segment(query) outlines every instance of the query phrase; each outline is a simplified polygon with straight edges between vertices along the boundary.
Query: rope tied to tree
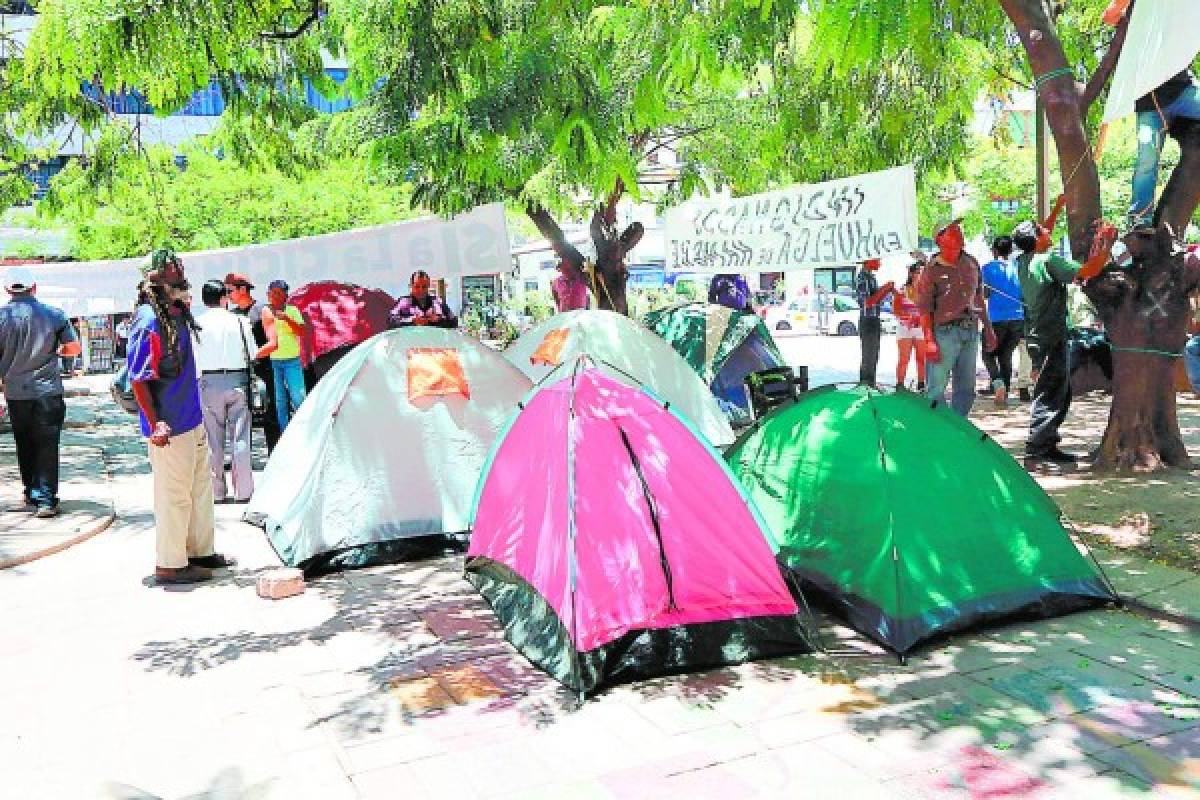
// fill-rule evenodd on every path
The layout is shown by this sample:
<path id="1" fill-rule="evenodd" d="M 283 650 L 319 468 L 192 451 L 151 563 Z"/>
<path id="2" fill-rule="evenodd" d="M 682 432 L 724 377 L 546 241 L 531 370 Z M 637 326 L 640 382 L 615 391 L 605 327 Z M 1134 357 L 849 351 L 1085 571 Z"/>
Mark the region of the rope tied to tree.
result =
<path id="1" fill-rule="evenodd" d="M 1050 71 L 1035 78 L 1035 89 L 1040 92 L 1041 88 L 1052 80 L 1062 77 L 1074 77 L 1074 69 L 1070 67 L 1064 67 Z"/>
<path id="2" fill-rule="evenodd" d="M 1126 347 L 1119 347 L 1110 344 L 1110 349 L 1114 352 L 1136 353 L 1154 355 L 1169 358 L 1182 358 L 1185 353 L 1166 351 L 1150 348 Z"/>

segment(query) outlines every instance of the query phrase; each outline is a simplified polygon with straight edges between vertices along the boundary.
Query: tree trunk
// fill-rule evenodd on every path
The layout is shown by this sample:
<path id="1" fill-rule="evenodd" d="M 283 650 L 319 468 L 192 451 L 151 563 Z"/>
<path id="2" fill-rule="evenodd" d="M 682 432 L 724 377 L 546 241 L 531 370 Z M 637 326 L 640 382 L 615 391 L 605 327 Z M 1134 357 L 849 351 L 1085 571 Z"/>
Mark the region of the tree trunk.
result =
<path id="1" fill-rule="evenodd" d="M 625 259 L 627 254 L 640 240 L 644 234 L 643 226 L 635 221 L 618 236 L 615 218 L 616 201 L 620 196 L 615 194 L 606 205 L 597 209 L 593 216 L 590 231 L 597 256 L 595 264 L 595 284 L 593 288 L 599 309 L 612 311 L 629 316 L 627 292 L 628 271 Z"/>
<path id="2" fill-rule="evenodd" d="M 1086 289 L 1100 313 L 1114 347 L 1113 401 L 1107 429 L 1096 457 L 1096 468 L 1147 471 L 1167 466 L 1188 467 L 1193 466 L 1181 436 L 1176 413 L 1175 368 L 1185 343 L 1189 312 L 1188 295 L 1200 286 L 1200 258 L 1183 250 L 1174 232 L 1185 228 L 1200 201 L 1200 126 L 1176 124 L 1174 133 L 1181 143 L 1182 157 L 1161 197 L 1155 229 L 1135 231 L 1124 239 L 1133 257 L 1133 266 L 1123 272 L 1109 271 Z"/>
<path id="3" fill-rule="evenodd" d="M 1102 318 L 1114 348 L 1113 398 L 1107 428 L 1095 459 L 1096 469 L 1152 470 L 1167 466 L 1191 466 L 1177 421 L 1174 369 L 1185 340 L 1188 309 L 1187 294 L 1200 285 L 1200 264 L 1194 256 L 1185 258 L 1174 233 L 1183 231 L 1200 201 L 1200 130 L 1176 125 L 1172 133 L 1180 139 L 1183 156 L 1163 193 L 1156 219 L 1157 231 L 1131 233 L 1125 240 L 1135 260 L 1128 270 L 1110 270 L 1084 288 Z M 1081 261 L 1089 254 L 1102 209 L 1097 168 L 1083 125 L 1089 106 L 1098 96 L 1117 60 L 1114 52 L 1105 57 L 1098 73 L 1081 94 L 1072 75 L 1064 72 L 1067 62 L 1045 0 L 998 0 L 1021 37 L 1035 75 L 1057 74 L 1040 86 L 1063 172 L 1072 252 Z M 1118 52 L 1124 41 L 1123 27 L 1113 41 Z"/>
<path id="4" fill-rule="evenodd" d="M 1166 467 L 1191 467 L 1191 462 L 1179 430 L 1176 412 L 1175 368 L 1185 340 L 1189 307 L 1186 294 L 1195 288 L 1200 274 L 1200 259 L 1183 254 L 1167 226 L 1152 232 L 1136 232 L 1125 239 L 1135 257 L 1133 265 L 1125 271 L 1109 271 L 1085 288 L 1104 322 L 1114 349 L 1113 397 L 1107 428 L 1094 460 L 1098 469 L 1148 471 Z"/>
<path id="5" fill-rule="evenodd" d="M 640 240 L 644 234 L 644 227 L 636 221 L 618 235 L 615 223 L 615 207 L 620 195 L 619 190 L 607 202 L 596 209 L 589 227 L 596 255 L 593 272 L 589 274 L 587 261 L 581 252 L 567 240 L 560 227 L 549 212 L 539 207 L 527 207 L 527 214 L 550 244 L 558 257 L 565 265 L 567 274 L 574 279 L 586 282 L 595 297 L 598 309 L 629 315 L 627 292 L 628 272 L 625 260 L 627 254 Z"/>

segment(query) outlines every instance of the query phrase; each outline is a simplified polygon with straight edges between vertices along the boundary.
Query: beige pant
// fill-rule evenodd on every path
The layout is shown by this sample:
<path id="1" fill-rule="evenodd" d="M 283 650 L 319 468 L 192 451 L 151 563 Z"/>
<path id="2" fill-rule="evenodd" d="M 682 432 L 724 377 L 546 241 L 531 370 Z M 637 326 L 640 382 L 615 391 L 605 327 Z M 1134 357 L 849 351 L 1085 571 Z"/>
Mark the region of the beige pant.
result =
<path id="1" fill-rule="evenodd" d="M 199 425 L 188 432 L 171 437 L 167 446 L 159 447 L 149 444 L 149 454 L 154 480 L 154 509 L 156 528 L 156 562 L 158 567 L 173 568 L 187 567 L 189 558 L 210 555 L 214 552 L 214 506 L 208 447 L 204 426 Z"/>

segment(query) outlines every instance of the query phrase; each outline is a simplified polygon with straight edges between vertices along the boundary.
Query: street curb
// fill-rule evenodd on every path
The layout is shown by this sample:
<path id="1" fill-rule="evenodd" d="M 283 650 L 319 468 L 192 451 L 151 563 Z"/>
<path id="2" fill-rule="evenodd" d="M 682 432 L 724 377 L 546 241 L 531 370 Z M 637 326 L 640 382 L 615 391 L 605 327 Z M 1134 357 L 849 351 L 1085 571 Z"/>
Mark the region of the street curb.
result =
<path id="1" fill-rule="evenodd" d="M 108 529 L 115 520 L 116 514 L 111 512 L 104 517 L 99 519 L 96 525 L 66 540 L 49 547 L 11 559 L 0 560 L 0 570 L 8 569 L 26 564 L 60 552 L 92 538 Z"/>

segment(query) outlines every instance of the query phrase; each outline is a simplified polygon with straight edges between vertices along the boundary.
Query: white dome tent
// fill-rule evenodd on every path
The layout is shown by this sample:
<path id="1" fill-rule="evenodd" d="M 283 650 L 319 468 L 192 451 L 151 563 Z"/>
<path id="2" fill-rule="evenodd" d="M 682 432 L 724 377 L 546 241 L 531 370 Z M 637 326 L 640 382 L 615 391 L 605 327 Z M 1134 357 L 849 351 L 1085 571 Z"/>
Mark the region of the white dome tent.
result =
<path id="1" fill-rule="evenodd" d="M 344 566 L 360 566 L 399 559 L 424 546 L 446 544 L 445 535 L 467 532 L 473 495 L 491 445 L 533 384 L 496 352 L 454 331 L 417 327 L 381 333 L 353 349 L 320 382 L 286 428 L 255 491 L 244 518 L 262 526 L 283 561 L 313 574 Z"/>
<path id="2" fill-rule="evenodd" d="M 712 444 L 722 447 L 731 444 L 735 438 L 729 422 L 709 387 L 678 353 L 658 335 L 629 318 L 613 312 L 596 310 L 578 310 L 558 314 L 536 326 L 516 340 L 503 354 L 510 362 L 536 383 L 540 383 L 553 372 L 571 368 L 579 355 L 588 355 L 605 372 L 626 382 L 631 380 L 652 391 L 684 415 Z M 551 355 L 549 364 L 542 356 Z"/>

